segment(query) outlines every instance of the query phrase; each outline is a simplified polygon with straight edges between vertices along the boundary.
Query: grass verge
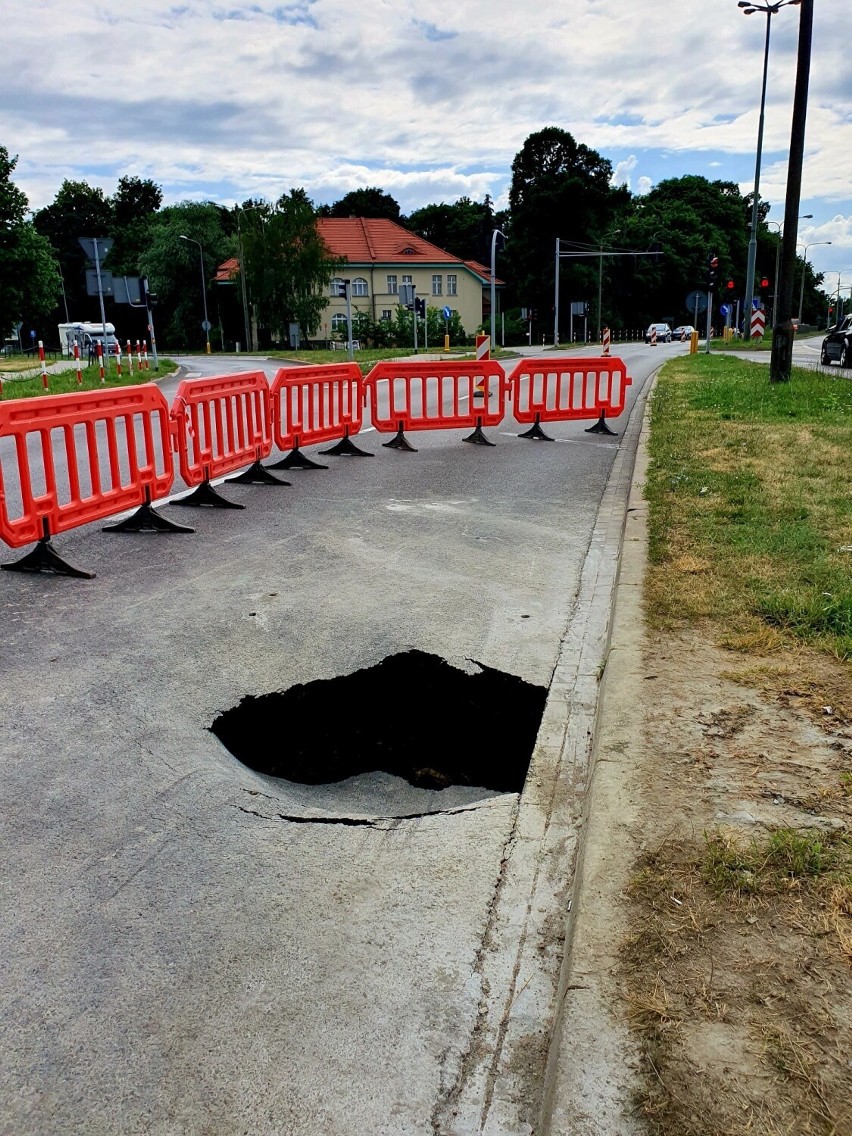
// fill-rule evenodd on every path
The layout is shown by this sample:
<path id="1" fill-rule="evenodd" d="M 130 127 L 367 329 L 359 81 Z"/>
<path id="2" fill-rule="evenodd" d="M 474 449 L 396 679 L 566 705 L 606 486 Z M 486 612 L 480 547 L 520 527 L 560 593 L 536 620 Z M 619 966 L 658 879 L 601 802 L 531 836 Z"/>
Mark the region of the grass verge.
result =
<path id="1" fill-rule="evenodd" d="M 75 369 L 48 374 L 48 389 L 44 387 L 41 375 L 25 378 L 11 378 L 0 374 L 2 385 L 0 399 L 5 400 L 38 397 L 48 394 L 58 394 L 113 387 L 126 387 L 155 380 L 174 372 L 177 366 L 171 359 L 160 358 L 158 367 L 143 372 L 135 368 L 131 375 L 125 367 L 120 378 L 113 367 L 106 375 L 105 382 L 101 382 L 99 369 L 96 365 L 84 367 L 81 372 L 82 382 L 78 384 Z"/>

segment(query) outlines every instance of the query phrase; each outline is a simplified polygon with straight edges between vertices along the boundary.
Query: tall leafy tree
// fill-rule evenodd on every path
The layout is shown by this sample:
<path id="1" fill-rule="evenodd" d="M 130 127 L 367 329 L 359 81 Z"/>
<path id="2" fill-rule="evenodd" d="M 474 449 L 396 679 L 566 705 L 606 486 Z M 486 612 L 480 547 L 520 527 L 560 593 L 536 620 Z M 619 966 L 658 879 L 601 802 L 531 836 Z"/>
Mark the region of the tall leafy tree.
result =
<path id="1" fill-rule="evenodd" d="M 450 204 L 444 203 L 428 205 L 413 212 L 407 218 L 406 227 L 426 240 L 464 260 L 474 260 L 487 265 L 490 261 L 490 242 L 493 229 L 502 227 L 497 223 L 490 195 L 480 204 L 465 196 Z"/>
<path id="2" fill-rule="evenodd" d="M 609 230 L 620 212 L 629 206 L 630 195 L 626 189 L 611 186 L 612 164 L 595 151 L 577 142 L 569 132 L 556 127 L 548 127 L 528 137 L 513 163 L 509 201 L 511 218 L 509 243 L 506 252 L 511 297 L 517 304 L 537 308 L 541 320 L 553 307 L 556 238 L 595 247 Z M 597 260 L 568 260 L 568 267 L 560 274 L 572 299 L 580 299 L 597 290 Z"/>
<path id="3" fill-rule="evenodd" d="M 58 267 L 50 244 L 26 219 L 29 199 L 11 180 L 18 158 L 11 157 L 5 147 L 0 146 L 0 327 L 4 336 L 11 334 L 16 324 L 27 323 L 33 328 L 52 311 L 60 291 Z M 51 343 L 55 337 L 44 332 L 41 337 Z"/>
<path id="4" fill-rule="evenodd" d="M 317 213 L 304 189 L 293 189 L 268 206 L 257 205 L 244 213 L 242 223 L 242 241 L 247 287 L 259 324 L 266 328 L 273 340 L 286 341 L 289 322 L 298 322 L 305 336 L 313 334 L 319 326 L 328 300 L 326 286 L 339 266 L 321 239 L 316 226 Z"/>
<path id="5" fill-rule="evenodd" d="M 398 223 L 402 220 L 400 206 L 393 197 L 377 187 L 365 187 L 349 192 L 332 206 L 321 206 L 317 211 L 317 215 L 329 217 L 342 218 L 353 216 L 368 218 L 388 219 Z"/>
<path id="6" fill-rule="evenodd" d="M 151 290 L 157 293 L 159 302 L 156 312 L 158 340 L 170 348 L 202 349 L 206 339 L 203 323 L 205 297 L 209 319 L 213 327 L 212 338 L 216 343 L 218 331 L 217 299 L 211 282 L 219 265 L 236 253 L 236 243 L 229 233 L 230 223 L 227 210 L 213 203 L 186 202 L 163 208 L 154 217 L 151 223 L 149 244 L 139 260 L 140 273 L 149 277 Z"/>
<path id="7" fill-rule="evenodd" d="M 108 260 L 112 271 L 130 276 L 138 275 L 139 260 L 149 242 L 152 222 L 162 204 L 162 189 L 151 180 L 127 176 L 119 179 L 117 188 L 110 200 L 113 216 L 109 234 L 115 241 Z"/>
<path id="8" fill-rule="evenodd" d="M 113 225 L 113 207 L 100 188 L 93 188 L 85 182 L 65 179 L 53 202 L 33 215 L 35 229 L 50 241 L 60 266 L 71 319 L 100 319 L 98 299 L 87 295 L 86 280 L 87 257 L 79 243 L 79 237 L 110 237 Z"/>

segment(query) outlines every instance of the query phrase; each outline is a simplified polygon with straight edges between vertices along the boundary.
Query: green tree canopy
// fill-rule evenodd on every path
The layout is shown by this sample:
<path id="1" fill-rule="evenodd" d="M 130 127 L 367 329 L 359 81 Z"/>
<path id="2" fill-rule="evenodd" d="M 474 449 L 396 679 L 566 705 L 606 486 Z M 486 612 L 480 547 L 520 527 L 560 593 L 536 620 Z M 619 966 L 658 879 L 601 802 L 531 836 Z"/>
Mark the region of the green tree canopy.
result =
<path id="1" fill-rule="evenodd" d="M 27 321 L 33 327 L 54 308 L 61 286 L 58 267 L 49 241 L 37 232 L 33 225 L 26 220 L 28 198 L 11 180 L 18 158 L 11 157 L 5 147 L 0 146 L 0 324 L 4 336 L 11 334 L 16 324 Z M 42 332 L 42 337 L 52 343 L 55 336 Z"/>
<path id="2" fill-rule="evenodd" d="M 316 211 L 318 216 L 341 218 L 353 216 L 368 218 L 388 219 L 399 223 L 401 219 L 400 207 L 393 197 L 377 187 L 366 187 L 349 192 L 332 206 L 322 206 Z"/>
<path id="3" fill-rule="evenodd" d="M 497 223 L 490 195 L 481 203 L 473 202 L 469 197 L 463 197 L 451 204 L 444 203 L 425 206 L 409 215 L 405 226 L 426 240 L 462 259 L 473 260 L 488 265 L 490 261 L 490 242 L 493 229 L 502 227 Z"/>

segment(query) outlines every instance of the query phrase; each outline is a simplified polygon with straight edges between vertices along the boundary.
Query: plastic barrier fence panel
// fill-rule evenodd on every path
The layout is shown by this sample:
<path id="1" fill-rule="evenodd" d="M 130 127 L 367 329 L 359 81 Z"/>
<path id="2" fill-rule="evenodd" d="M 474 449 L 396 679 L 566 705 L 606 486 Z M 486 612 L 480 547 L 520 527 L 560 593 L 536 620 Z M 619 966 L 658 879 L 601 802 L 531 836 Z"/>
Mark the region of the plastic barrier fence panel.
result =
<path id="1" fill-rule="evenodd" d="M 91 576 L 66 564 L 50 546 L 51 536 L 135 507 L 139 508 L 168 493 L 174 480 L 168 404 L 159 389 L 151 385 L 48 396 L 0 403 L 0 538 L 12 548 L 36 541 L 40 547 L 22 560 L 5 568 L 26 571 L 52 571 L 69 575 Z"/>
<path id="2" fill-rule="evenodd" d="M 620 358 L 612 357 L 582 357 L 526 358 L 517 363 L 509 378 L 513 413 L 519 423 L 532 423 L 533 429 L 524 436 L 542 438 L 539 422 L 589 419 L 599 419 L 593 431 L 611 433 L 605 426 L 604 419 L 618 417 L 624 410 L 627 388 L 632 384 L 624 363 Z"/>
<path id="3" fill-rule="evenodd" d="M 250 465 L 245 480 L 254 480 L 253 471 L 260 470 L 259 480 L 266 480 L 259 462 L 270 454 L 272 445 L 270 388 L 262 371 L 181 381 L 172 408 L 175 447 L 177 451 L 181 476 L 188 486 L 200 488 L 198 494 L 174 502 L 178 504 L 203 504 L 237 507 L 221 498 L 209 486 L 210 481 Z M 268 481 L 276 481 L 269 474 Z"/>
<path id="4" fill-rule="evenodd" d="M 365 378 L 365 391 L 369 394 L 372 425 L 381 432 L 396 432 L 396 440 L 385 444 L 396 448 L 411 449 L 404 437 L 405 430 L 474 428 L 474 434 L 463 440 L 489 444 L 481 433 L 482 426 L 498 425 L 505 416 L 509 386 L 502 368 L 494 360 L 480 359 L 465 362 L 443 361 L 384 361 L 377 364 Z"/>
<path id="5" fill-rule="evenodd" d="M 299 451 L 302 446 L 338 440 L 339 446 L 327 452 L 340 453 L 362 453 L 347 440 L 361 430 L 363 418 L 363 378 L 360 367 L 352 361 L 322 365 L 280 369 L 271 386 L 273 439 L 278 448 L 291 451 L 287 457 L 269 468 L 326 468 L 317 465 Z"/>

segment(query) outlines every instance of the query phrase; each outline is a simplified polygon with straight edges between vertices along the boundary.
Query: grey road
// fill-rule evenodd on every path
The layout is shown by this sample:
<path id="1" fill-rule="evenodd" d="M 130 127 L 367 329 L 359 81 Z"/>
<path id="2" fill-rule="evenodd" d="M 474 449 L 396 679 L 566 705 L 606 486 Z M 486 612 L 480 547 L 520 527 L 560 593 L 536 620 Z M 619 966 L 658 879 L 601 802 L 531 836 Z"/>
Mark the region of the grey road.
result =
<path id="1" fill-rule="evenodd" d="M 197 529 L 193 535 L 107 534 L 94 524 L 56 539 L 69 560 L 98 572 L 94 581 L 0 573 L 0 789 L 3 801 L 0 1026 L 0 1130 L 19 1136 L 82 1134 L 377 1136 L 530 1132 L 538 1116 L 578 844 L 588 745 L 639 414 L 627 419 L 655 366 L 684 346 L 623 349 L 634 384 L 615 437 L 586 433 L 584 422 L 552 425 L 553 443 L 522 440 L 513 419 L 490 432 L 493 448 L 464 444 L 454 432 L 417 433 L 417 454 L 387 449 L 374 431 L 358 438 L 371 457 L 315 457 L 330 468 L 288 472 L 289 487 L 226 486 L 243 511 L 164 509 Z M 252 744 L 256 767 L 238 761 L 210 727 L 247 698 L 278 693 L 261 725 L 239 724 L 236 740 Z M 523 792 L 499 780 L 530 702 L 544 707 Z M 494 679 L 497 702 L 437 698 L 435 675 L 445 666 L 460 684 Z M 305 732 L 319 738 L 325 784 L 268 774 L 292 770 Z M 387 772 L 383 751 L 417 751 L 417 771 Z M 376 760 L 339 781 L 365 735 Z M 476 772 L 445 777 L 450 750 Z M 426 658 L 433 670 L 394 670 L 401 661 Z M 306 722 L 293 690 L 315 694 Z M 197 371 L 224 366 L 221 360 L 186 360 Z M 0 561 L 20 555 L 0 545 Z"/>

